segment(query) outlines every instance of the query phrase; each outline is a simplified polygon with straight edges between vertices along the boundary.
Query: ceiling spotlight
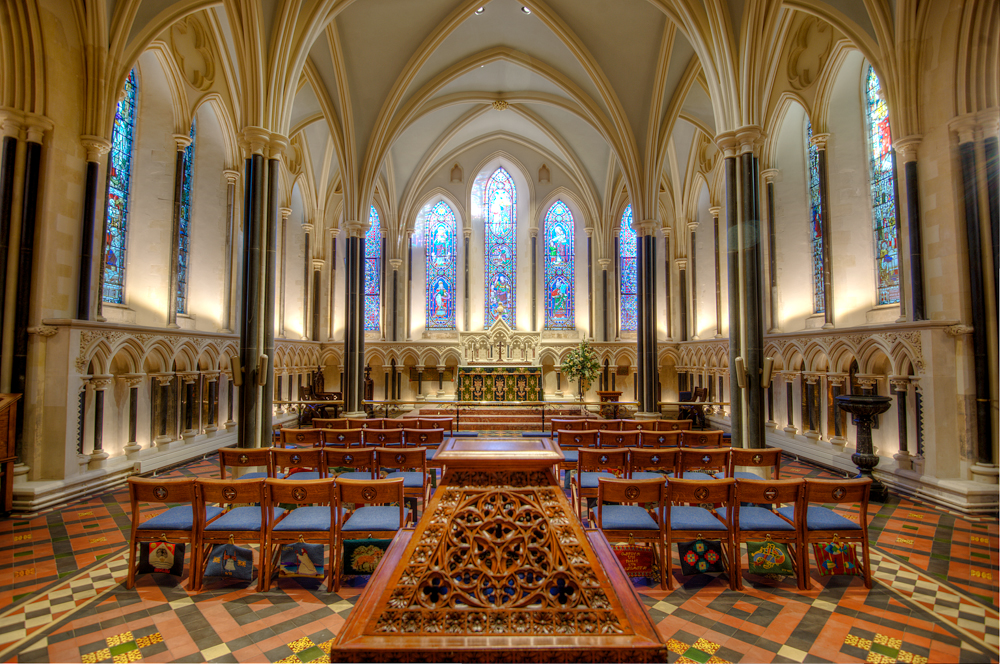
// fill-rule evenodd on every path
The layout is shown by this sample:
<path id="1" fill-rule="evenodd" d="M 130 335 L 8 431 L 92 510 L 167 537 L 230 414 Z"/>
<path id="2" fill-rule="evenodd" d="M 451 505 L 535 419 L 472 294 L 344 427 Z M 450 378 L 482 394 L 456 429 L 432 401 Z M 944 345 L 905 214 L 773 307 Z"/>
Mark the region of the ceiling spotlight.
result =
<path id="1" fill-rule="evenodd" d="M 521 11 L 526 14 L 531 14 L 531 10 L 527 7 L 526 6 L 522 6 Z"/>
<path id="2" fill-rule="evenodd" d="M 484 13 L 485 9 L 485 7 L 480 7 L 475 11 L 475 15 L 481 15 Z"/>

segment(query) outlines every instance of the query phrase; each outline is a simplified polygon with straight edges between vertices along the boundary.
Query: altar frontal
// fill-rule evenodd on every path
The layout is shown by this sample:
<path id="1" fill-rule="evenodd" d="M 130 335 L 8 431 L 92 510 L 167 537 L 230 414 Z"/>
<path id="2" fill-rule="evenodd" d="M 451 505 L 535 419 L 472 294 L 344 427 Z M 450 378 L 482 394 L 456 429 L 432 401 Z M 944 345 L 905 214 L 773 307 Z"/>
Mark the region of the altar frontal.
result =
<path id="1" fill-rule="evenodd" d="M 458 382 L 459 400 L 466 401 L 540 401 L 543 396 L 541 367 L 474 367 L 458 367 Z"/>

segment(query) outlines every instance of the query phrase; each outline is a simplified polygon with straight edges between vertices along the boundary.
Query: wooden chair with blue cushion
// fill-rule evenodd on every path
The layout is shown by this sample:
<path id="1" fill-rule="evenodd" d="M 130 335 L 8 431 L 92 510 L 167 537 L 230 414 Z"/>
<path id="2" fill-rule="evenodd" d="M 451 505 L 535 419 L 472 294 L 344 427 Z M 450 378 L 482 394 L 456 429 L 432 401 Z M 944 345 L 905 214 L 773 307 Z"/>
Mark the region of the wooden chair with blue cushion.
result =
<path id="1" fill-rule="evenodd" d="M 794 523 L 801 536 L 799 559 L 800 569 L 808 571 L 809 567 L 809 545 L 813 543 L 825 544 L 837 539 L 843 542 L 861 542 L 862 554 L 858 562 L 861 567 L 866 588 L 872 588 L 867 514 L 871 479 L 865 478 L 838 480 L 823 480 L 806 478 L 801 502 L 797 505 L 779 508 L 777 512 Z M 858 504 L 859 511 L 850 518 L 822 505 L 825 504 Z M 804 572 L 805 589 L 811 589 L 811 579 L 808 573 Z"/>
<path id="2" fill-rule="evenodd" d="M 233 472 L 233 479 L 261 479 L 274 475 L 271 465 L 271 456 L 269 448 L 219 448 L 220 479 L 227 479 L 226 468 L 264 468 L 263 472 L 255 470 L 238 476 Z"/>
<path id="3" fill-rule="evenodd" d="M 770 468 L 770 479 L 780 479 L 780 467 L 782 450 L 778 448 L 752 449 L 739 448 L 732 448 L 729 466 L 725 473 L 716 473 L 716 477 L 732 477 L 738 479 L 769 479 L 763 472 Z M 740 467 L 761 468 L 761 473 L 735 470 Z"/>
<path id="4" fill-rule="evenodd" d="M 262 592 L 264 581 L 263 563 L 266 549 L 266 531 L 268 522 L 281 516 L 285 510 L 277 507 L 268 510 L 264 493 L 264 478 L 255 479 L 221 480 L 198 478 L 196 484 L 201 509 L 205 510 L 214 505 L 229 510 L 211 519 L 203 512 L 195 538 L 192 565 L 192 588 L 201 591 L 208 557 L 215 545 L 231 542 L 258 544 L 259 550 L 257 590 Z"/>
<path id="5" fill-rule="evenodd" d="M 281 441 L 280 446 L 286 448 L 297 448 L 320 447 L 323 445 L 322 429 L 291 429 L 281 428 Z"/>
<path id="6" fill-rule="evenodd" d="M 323 429 L 323 439 L 325 447 L 338 447 L 342 448 L 353 447 L 362 447 L 364 444 L 363 434 L 365 430 L 359 429 Z"/>
<path id="7" fill-rule="evenodd" d="M 450 417 L 419 417 L 417 428 L 426 429 L 433 429 L 440 428 L 448 432 L 448 435 L 452 435 L 454 426 L 454 418 Z"/>
<path id="8" fill-rule="evenodd" d="M 601 431 L 621 431 L 621 420 L 619 419 L 602 420 L 598 419 L 593 421 L 588 428 L 592 428 Z"/>
<path id="9" fill-rule="evenodd" d="M 281 472 L 285 478 L 293 477 L 299 480 L 309 480 L 325 478 L 323 452 L 322 446 L 314 448 L 271 448 L 272 461 L 271 466 L 276 479 Z"/>
<path id="10" fill-rule="evenodd" d="M 419 427 L 419 419 L 414 417 L 415 418 L 400 418 L 384 419 L 384 428 L 389 429 L 405 429 L 412 428 L 414 429 Z"/>
<path id="11" fill-rule="evenodd" d="M 312 423 L 312 427 L 318 429 L 350 429 L 348 420 L 345 418 L 313 418 Z"/>
<path id="12" fill-rule="evenodd" d="M 172 479 L 133 477 L 128 477 L 131 509 L 131 525 L 129 563 L 126 588 L 134 588 L 138 557 L 137 545 L 144 542 L 192 543 L 203 518 L 211 519 L 222 513 L 222 509 L 214 506 L 202 510 L 198 508 L 194 478 Z M 165 511 L 145 521 L 140 518 L 140 502 L 165 505 L 176 504 Z M 190 585 L 194 582 L 189 573 Z M 192 561 L 197 555 L 192 551 Z"/>
<path id="13" fill-rule="evenodd" d="M 690 430 L 692 424 L 691 420 L 672 420 L 662 419 L 660 420 L 655 420 L 656 428 L 657 431 L 683 431 Z"/>
<path id="14" fill-rule="evenodd" d="M 737 589 L 743 590 L 741 544 L 748 542 L 765 542 L 769 540 L 787 544 L 796 574 L 799 589 L 805 589 L 805 578 L 808 574 L 808 569 L 801 566 L 799 555 L 802 545 L 802 539 L 794 524 L 773 510 L 786 504 L 797 505 L 803 496 L 804 484 L 801 479 L 783 480 L 764 480 L 755 475 L 755 479 L 736 479 L 736 506 L 730 515 L 728 508 L 723 507 L 716 510 L 724 520 L 731 521 L 734 541 L 734 552 L 732 567 Z"/>
<path id="15" fill-rule="evenodd" d="M 391 539 L 405 526 L 409 518 L 409 512 L 404 505 L 404 479 L 400 477 L 391 479 L 371 480 L 340 480 L 334 489 L 337 519 L 335 537 L 338 544 L 333 563 L 334 590 L 339 590 L 342 567 L 342 543 L 348 539 Z M 345 505 L 352 505 L 353 509 L 349 513 Z"/>
<path id="16" fill-rule="evenodd" d="M 671 447 L 680 447 L 680 437 L 681 433 L 678 431 L 651 431 L 643 430 L 640 434 L 639 447 L 647 447 L 660 449 Z"/>
<path id="17" fill-rule="evenodd" d="M 377 429 L 381 429 L 384 428 L 384 418 L 348 418 L 348 428 Z"/>
<path id="18" fill-rule="evenodd" d="M 620 421 L 621 431 L 654 431 L 656 428 L 656 424 L 655 420 L 646 420 L 622 419 Z"/>
<path id="19" fill-rule="evenodd" d="M 588 508 L 591 499 L 596 500 L 599 481 L 601 477 L 611 479 L 627 477 L 628 467 L 628 456 L 629 450 L 625 448 L 613 449 L 599 449 L 579 448 L 578 453 L 577 471 L 571 482 L 572 500 L 582 524 L 584 511 L 581 507 L 581 499 L 588 498 Z"/>
<path id="20" fill-rule="evenodd" d="M 647 448 L 629 448 L 629 477 L 633 479 L 649 480 L 654 479 L 665 484 L 669 475 L 675 472 L 680 451 L 679 448 Z"/>
<path id="21" fill-rule="evenodd" d="M 390 468 L 395 470 L 386 474 L 387 479 L 403 478 L 404 482 L 404 497 L 413 499 L 414 503 L 413 512 L 417 512 L 416 499 L 422 499 L 425 509 L 430 498 L 430 484 L 428 480 L 426 451 L 425 447 L 385 448 L 376 448 L 376 459 L 380 469 Z"/>
<path id="22" fill-rule="evenodd" d="M 592 512 L 592 520 L 610 542 L 646 541 L 652 543 L 658 557 L 661 581 L 661 588 L 666 588 L 665 562 L 664 557 L 666 550 L 664 509 L 665 505 L 666 484 L 656 480 L 610 479 L 601 477 L 599 481 L 596 506 Z M 655 509 L 649 510 L 641 505 L 656 504 Z M 618 504 L 604 504 L 608 502 Z"/>
<path id="23" fill-rule="evenodd" d="M 720 430 L 714 431 L 694 431 L 688 430 L 681 433 L 681 445 L 685 447 L 719 447 L 723 446 L 723 436 L 724 432 Z"/>
<path id="24" fill-rule="evenodd" d="M 707 448 L 703 449 L 681 448 L 676 476 L 683 479 L 702 480 L 713 480 L 719 472 L 724 476 L 729 466 L 729 459 L 732 448 Z"/>
<path id="25" fill-rule="evenodd" d="M 591 428 L 588 420 L 583 418 L 550 418 L 550 430 L 554 433 L 561 430 L 574 431 L 579 431 L 588 430 Z"/>
<path id="26" fill-rule="evenodd" d="M 600 431 L 598 438 L 598 447 L 605 448 L 639 447 L 640 443 L 640 437 L 641 431 L 632 429 L 634 430 L 629 430 L 615 431 L 611 430 L 605 431 Z"/>
<path id="27" fill-rule="evenodd" d="M 263 589 L 269 590 L 279 565 L 283 546 L 297 542 L 329 545 L 329 568 L 325 576 L 328 591 L 333 587 L 330 582 L 335 546 L 335 527 L 336 521 L 334 491 L 334 479 L 300 480 L 294 475 L 292 479 L 277 479 L 269 478 L 265 480 L 265 504 L 270 511 L 284 505 L 295 505 L 294 509 L 285 512 L 271 521 L 266 529 L 266 541 L 262 564 L 265 576 Z"/>
<path id="28" fill-rule="evenodd" d="M 366 446 L 373 447 L 403 447 L 403 429 L 374 429 L 364 431 L 364 441 Z"/>
<path id="29" fill-rule="evenodd" d="M 555 440 L 564 455 L 564 461 L 557 464 L 558 469 L 565 472 L 565 488 L 569 490 L 572 471 L 577 468 L 580 448 L 597 448 L 599 430 L 576 430 L 560 429 L 555 432 Z"/>
<path id="30" fill-rule="evenodd" d="M 354 448 L 334 449 L 328 448 L 324 451 L 325 463 L 325 472 L 328 477 L 335 477 L 331 469 L 344 468 L 354 469 L 337 474 L 334 480 L 349 479 L 376 479 L 378 475 L 376 452 L 374 448 Z"/>
<path id="31" fill-rule="evenodd" d="M 732 560 L 733 538 L 730 524 L 719 516 L 715 510 L 706 506 L 715 505 L 730 509 L 735 505 L 735 480 L 729 478 L 718 480 L 670 479 L 667 484 L 666 512 L 665 517 L 667 551 L 665 555 L 667 571 L 667 588 L 673 588 L 671 547 L 673 543 L 680 543 L 698 540 L 719 540 L 723 550 L 723 562 L 729 571 L 730 588 L 735 589 L 735 575 L 727 559 Z"/>

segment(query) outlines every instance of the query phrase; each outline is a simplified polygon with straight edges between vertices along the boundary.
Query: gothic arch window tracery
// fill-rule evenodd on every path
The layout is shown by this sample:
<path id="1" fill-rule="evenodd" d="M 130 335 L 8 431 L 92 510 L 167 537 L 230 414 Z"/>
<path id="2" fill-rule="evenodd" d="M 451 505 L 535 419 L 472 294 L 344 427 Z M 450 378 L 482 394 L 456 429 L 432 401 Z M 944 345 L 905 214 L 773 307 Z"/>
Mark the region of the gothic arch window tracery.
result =
<path id="1" fill-rule="evenodd" d="M 118 102 L 112 135 L 112 145 L 109 157 L 108 182 L 106 208 L 106 229 L 102 295 L 103 302 L 123 305 L 127 262 L 129 201 L 137 108 L 138 83 L 135 69 L 131 69 L 126 81 L 122 100 Z"/>
<path id="2" fill-rule="evenodd" d="M 632 226 L 633 211 L 630 204 L 626 207 L 621 219 L 619 237 L 619 255 L 620 263 L 621 331 L 637 331 L 637 238 Z"/>
<path id="3" fill-rule="evenodd" d="M 190 242 L 190 230 L 193 177 L 193 169 L 195 153 L 196 129 L 196 121 L 192 120 L 189 135 L 191 141 L 185 149 L 183 158 L 179 225 L 178 254 L 177 303 L 177 314 L 187 314 Z"/>
<path id="4" fill-rule="evenodd" d="M 364 331 L 378 331 L 380 327 L 380 295 L 381 251 L 381 225 L 379 215 L 375 207 L 370 206 L 369 226 L 365 236 L 365 245 L 364 256 L 365 260 L 364 301 Z"/>
<path id="5" fill-rule="evenodd" d="M 869 64 L 865 81 L 865 110 L 867 126 L 875 256 L 877 305 L 893 304 L 900 302 L 899 283 L 898 229 L 896 216 L 894 166 L 891 131 L 886 104 L 879 79 L 873 68 Z"/>
<path id="6" fill-rule="evenodd" d="M 485 308 L 485 326 L 490 327 L 499 312 L 505 322 L 514 328 L 516 319 L 516 190 L 514 180 L 504 168 L 500 167 L 492 174 L 487 183 L 485 197 Z"/>
<path id="7" fill-rule="evenodd" d="M 551 330 L 575 329 L 575 261 L 574 248 L 575 230 L 573 216 L 568 206 L 562 200 L 557 200 L 549 209 L 545 217 L 543 226 L 544 240 L 544 276 L 545 328 Z"/>
<path id="8" fill-rule="evenodd" d="M 457 231 L 456 217 L 451 207 L 443 199 L 431 207 L 424 223 L 424 233 L 426 278 L 425 282 L 426 330 L 454 330 L 456 325 L 457 265 L 456 239 Z"/>

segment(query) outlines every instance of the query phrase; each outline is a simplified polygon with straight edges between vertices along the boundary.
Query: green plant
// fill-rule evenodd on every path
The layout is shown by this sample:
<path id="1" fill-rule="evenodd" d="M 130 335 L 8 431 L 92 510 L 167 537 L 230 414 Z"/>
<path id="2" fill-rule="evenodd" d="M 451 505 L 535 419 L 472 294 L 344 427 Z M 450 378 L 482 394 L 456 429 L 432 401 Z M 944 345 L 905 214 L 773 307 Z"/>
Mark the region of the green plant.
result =
<path id="1" fill-rule="evenodd" d="M 586 340 L 580 343 L 578 347 L 569 352 L 562 364 L 561 371 L 569 380 L 580 380 L 581 396 L 586 390 L 589 384 L 599 376 L 601 369 L 596 353 L 590 346 Z"/>

